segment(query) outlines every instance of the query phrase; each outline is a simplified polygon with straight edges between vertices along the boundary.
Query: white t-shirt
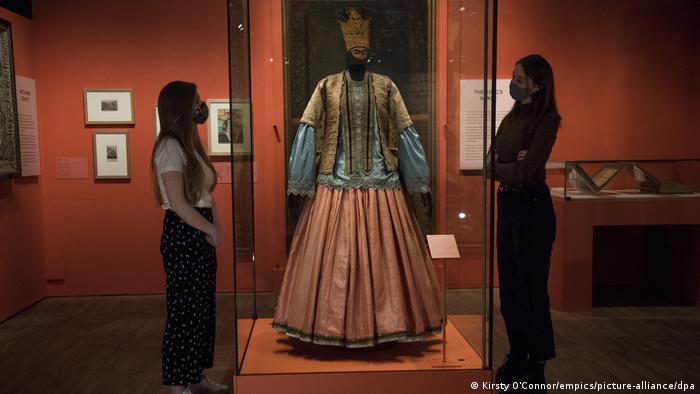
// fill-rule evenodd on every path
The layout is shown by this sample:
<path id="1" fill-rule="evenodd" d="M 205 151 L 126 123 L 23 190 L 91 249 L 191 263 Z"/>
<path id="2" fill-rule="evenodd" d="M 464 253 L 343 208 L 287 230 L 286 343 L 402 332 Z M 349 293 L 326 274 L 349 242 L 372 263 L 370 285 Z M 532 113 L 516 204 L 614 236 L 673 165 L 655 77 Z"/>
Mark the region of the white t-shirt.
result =
<path id="1" fill-rule="evenodd" d="M 157 172 L 156 176 L 163 201 L 162 209 L 171 209 L 167 195 L 161 174 L 171 171 L 184 172 L 184 167 L 186 162 L 186 158 L 181 146 L 174 138 L 166 138 L 160 144 L 156 150 L 154 159 Z M 214 181 L 214 176 L 211 170 L 206 164 L 199 154 L 194 152 L 201 166 L 205 176 L 205 180 L 200 199 L 195 206 L 198 207 L 212 207 L 212 197 L 209 190 Z"/>

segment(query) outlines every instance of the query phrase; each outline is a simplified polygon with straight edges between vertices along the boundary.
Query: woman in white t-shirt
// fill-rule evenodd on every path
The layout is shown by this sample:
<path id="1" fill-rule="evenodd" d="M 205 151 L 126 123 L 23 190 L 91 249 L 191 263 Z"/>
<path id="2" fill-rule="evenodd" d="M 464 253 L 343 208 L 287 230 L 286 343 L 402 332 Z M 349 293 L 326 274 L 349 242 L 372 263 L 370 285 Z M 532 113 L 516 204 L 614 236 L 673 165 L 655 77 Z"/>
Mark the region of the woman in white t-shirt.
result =
<path id="1" fill-rule="evenodd" d="M 168 385 L 171 393 L 190 393 L 192 389 L 205 388 L 210 391 L 228 391 L 228 387 L 213 382 L 202 371 L 213 366 L 215 333 L 215 309 L 216 247 L 222 244 L 222 235 L 215 202 L 211 194 L 216 185 L 216 172 L 203 147 L 197 131 L 197 125 L 205 123 L 208 117 L 208 106 L 201 101 L 194 83 L 175 81 L 168 84 L 161 90 L 158 100 L 158 110 L 161 131 L 154 146 L 152 156 L 152 166 L 156 196 L 165 212 L 160 247 L 166 275 L 166 291 L 167 319 L 162 345 L 162 383 Z"/>

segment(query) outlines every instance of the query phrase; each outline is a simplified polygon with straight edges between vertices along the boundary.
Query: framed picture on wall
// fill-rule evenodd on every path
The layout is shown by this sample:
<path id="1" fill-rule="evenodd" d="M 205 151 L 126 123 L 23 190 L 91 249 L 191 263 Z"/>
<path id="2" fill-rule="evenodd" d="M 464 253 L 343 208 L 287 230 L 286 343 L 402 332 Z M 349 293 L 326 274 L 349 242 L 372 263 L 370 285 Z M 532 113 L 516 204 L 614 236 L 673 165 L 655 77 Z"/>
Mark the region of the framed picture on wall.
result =
<path id="1" fill-rule="evenodd" d="M 130 179 L 129 140 L 128 132 L 95 132 L 93 136 L 94 162 L 94 175 L 95 179 Z"/>
<path id="2" fill-rule="evenodd" d="M 20 152 L 19 129 L 17 114 L 17 105 L 11 29 L 11 24 L 4 20 L 0 19 L 0 177 L 7 176 L 13 176 L 21 174 Z"/>
<path id="3" fill-rule="evenodd" d="M 112 124 L 125 125 L 131 125 L 135 124 L 134 116 L 133 93 L 132 89 L 85 89 L 84 94 L 85 120 L 85 125 L 108 125 Z"/>
<path id="4" fill-rule="evenodd" d="M 230 104 L 228 100 L 208 100 L 209 109 L 208 134 L 209 156 L 249 155 L 251 153 L 250 104 L 248 101 L 235 101 Z"/>
<path id="5" fill-rule="evenodd" d="M 158 107 L 156 104 L 154 107 L 154 113 L 155 123 L 154 127 L 155 131 L 155 136 L 157 139 L 159 135 L 161 130 L 160 125 L 159 115 L 158 111 Z"/>

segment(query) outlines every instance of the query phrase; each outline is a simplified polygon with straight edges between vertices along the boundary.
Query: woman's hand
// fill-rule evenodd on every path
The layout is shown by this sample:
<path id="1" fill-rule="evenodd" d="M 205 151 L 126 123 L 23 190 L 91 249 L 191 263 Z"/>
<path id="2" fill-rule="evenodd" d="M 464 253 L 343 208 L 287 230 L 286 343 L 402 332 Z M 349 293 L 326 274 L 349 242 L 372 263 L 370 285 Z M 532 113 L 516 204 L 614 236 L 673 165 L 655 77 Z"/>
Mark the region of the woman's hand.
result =
<path id="1" fill-rule="evenodd" d="M 209 244 L 216 248 L 222 244 L 223 244 L 223 237 L 222 232 L 219 226 L 218 225 L 214 225 L 213 224 L 212 229 L 209 233 L 207 233 L 206 239 Z"/>
<path id="2" fill-rule="evenodd" d="M 527 156 L 528 151 L 526 150 L 522 150 L 518 152 L 517 160 L 520 161 L 525 160 Z"/>

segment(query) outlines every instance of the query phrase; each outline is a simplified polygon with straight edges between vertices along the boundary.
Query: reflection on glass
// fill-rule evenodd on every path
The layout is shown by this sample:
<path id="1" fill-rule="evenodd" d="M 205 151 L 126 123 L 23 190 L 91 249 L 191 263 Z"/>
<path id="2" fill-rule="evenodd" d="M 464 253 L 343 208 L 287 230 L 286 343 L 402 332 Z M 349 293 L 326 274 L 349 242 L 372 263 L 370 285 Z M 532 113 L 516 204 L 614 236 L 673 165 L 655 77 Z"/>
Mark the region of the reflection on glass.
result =
<path id="1" fill-rule="evenodd" d="M 230 108 L 223 110 L 230 116 L 224 116 L 221 123 L 219 139 L 230 144 L 232 167 L 234 242 L 234 276 L 235 314 L 236 322 L 234 336 L 236 340 L 236 373 L 239 374 L 256 315 L 254 247 L 253 196 L 253 168 L 251 110 L 249 45 L 248 12 L 248 0 L 229 0 L 228 7 L 230 66 Z"/>
<path id="2" fill-rule="evenodd" d="M 489 305 L 487 289 L 489 269 L 487 260 L 488 252 L 489 215 L 492 208 L 489 203 L 488 186 L 484 181 L 481 170 L 460 170 L 460 139 L 464 138 L 463 134 L 474 130 L 462 130 L 460 107 L 462 81 L 471 81 L 470 85 L 484 86 L 484 35 L 490 33 L 484 21 L 486 10 L 484 0 L 449 0 L 447 4 L 447 76 L 446 173 L 446 197 L 445 217 L 446 233 L 455 235 L 461 258 L 447 264 L 449 294 L 448 315 L 450 320 L 468 341 L 482 359 L 483 365 L 487 364 L 488 346 L 487 342 Z M 486 112 L 482 109 L 471 114 L 471 125 L 478 129 L 483 128 Z M 483 156 L 484 150 L 479 147 L 479 151 Z"/>
<path id="3" fill-rule="evenodd" d="M 432 180 L 436 179 L 434 110 L 436 105 L 435 40 L 435 5 L 433 1 L 396 0 L 383 2 L 371 1 L 325 1 L 285 0 L 284 5 L 284 47 L 286 147 L 287 163 L 302 114 L 319 80 L 344 69 L 346 64 L 344 39 L 338 24 L 337 11 L 345 7 L 364 7 L 371 15 L 373 23 L 370 33 L 370 70 L 390 76 L 401 92 L 409 113 L 419 133 L 432 173 Z M 483 79 L 484 61 L 484 0 L 448 0 L 447 18 L 446 79 L 446 95 L 441 102 L 447 115 L 445 127 L 446 133 L 446 194 L 440 202 L 446 201 L 442 232 L 455 234 L 461 258 L 445 263 L 435 262 L 439 276 L 446 265 L 449 291 L 448 315 L 454 334 L 466 340 L 481 360 L 488 352 L 485 335 L 486 273 L 483 259 L 489 246 L 484 242 L 491 208 L 484 196 L 485 185 L 481 174 L 462 172 L 459 168 L 459 86 L 462 79 Z M 252 127 L 236 127 L 238 120 L 220 126 L 224 139 L 251 142 L 250 154 L 233 154 L 233 211 L 235 227 L 235 265 L 237 368 L 239 374 L 256 315 L 253 204 Z M 229 0 L 229 16 L 231 79 L 231 102 L 250 102 L 250 79 L 248 21 L 248 2 L 244 0 Z M 425 235 L 435 233 L 433 221 L 420 202 L 420 193 L 413 205 Z M 290 242 L 296 224 L 288 214 L 287 233 Z"/>

